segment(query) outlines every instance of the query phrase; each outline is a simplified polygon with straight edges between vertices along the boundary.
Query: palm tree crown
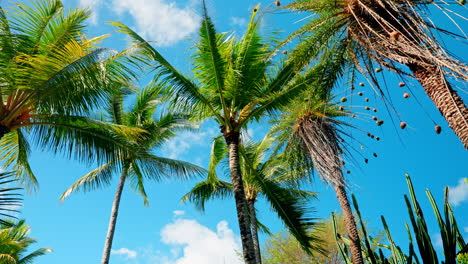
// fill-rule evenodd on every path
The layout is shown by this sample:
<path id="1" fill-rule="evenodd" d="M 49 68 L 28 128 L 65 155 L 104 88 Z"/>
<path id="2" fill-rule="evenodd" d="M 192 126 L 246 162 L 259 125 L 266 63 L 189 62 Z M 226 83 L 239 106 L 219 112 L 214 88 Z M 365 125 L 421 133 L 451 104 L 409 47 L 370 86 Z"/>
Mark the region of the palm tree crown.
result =
<path id="1" fill-rule="evenodd" d="M 186 115 L 161 112 L 159 118 L 155 118 L 157 107 L 161 101 L 161 87 L 152 83 L 137 94 L 136 102 L 130 111 L 125 112 L 123 106 L 125 90 L 115 94 L 109 103 L 107 110 L 107 117 L 109 122 L 119 126 L 123 125 L 145 131 L 144 135 L 135 137 L 130 144 L 135 147 L 124 156 L 111 160 L 83 176 L 65 191 L 61 196 L 62 200 L 74 192 L 81 190 L 88 191 L 107 186 L 111 183 L 112 177 L 119 170 L 121 174 L 114 201 L 108 233 L 104 250 L 102 263 L 108 263 L 111 249 L 122 191 L 125 183 L 129 181 L 134 189 L 143 197 L 144 205 L 149 204 L 144 184 L 144 179 L 159 180 L 164 177 L 180 177 L 185 178 L 203 173 L 204 169 L 186 162 L 157 156 L 153 152 L 155 148 L 159 147 L 165 142 L 176 135 L 176 130 L 187 129 L 190 125 Z"/>
<path id="2" fill-rule="evenodd" d="M 284 7 L 301 12 L 308 11 L 318 15 L 291 36 L 302 35 L 301 54 L 310 54 L 303 59 L 307 60 L 329 47 L 334 46 L 340 46 L 345 52 L 345 56 L 355 64 L 355 68 L 368 77 L 377 87 L 381 95 L 385 94 L 383 89 L 379 86 L 374 69 L 374 63 L 395 71 L 402 75 L 408 75 L 399 65 L 404 65 L 408 67 L 414 77 L 421 83 L 426 93 L 434 103 L 465 147 L 468 148 L 468 110 L 462 99 L 452 87 L 447 79 L 448 75 L 464 82 L 468 80 L 468 66 L 452 57 L 448 53 L 437 40 L 433 32 L 435 30 L 453 36 L 466 38 L 437 27 L 429 18 L 428 11 L 432 8 L 440 8 L 447 15 L 446 8 L 433 1 L 389 0 L 385 1 L 357 0 L 329 1 L 311 0 L 298 0 Z"/>

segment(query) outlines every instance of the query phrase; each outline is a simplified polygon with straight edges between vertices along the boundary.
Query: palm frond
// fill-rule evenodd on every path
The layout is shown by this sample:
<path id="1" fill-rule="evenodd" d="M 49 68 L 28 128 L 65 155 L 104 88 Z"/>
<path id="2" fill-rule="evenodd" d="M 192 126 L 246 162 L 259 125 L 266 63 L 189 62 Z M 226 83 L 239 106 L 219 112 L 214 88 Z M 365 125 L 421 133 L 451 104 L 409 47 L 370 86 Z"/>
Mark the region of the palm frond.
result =
<path id="1" fill-rule="evenodd" d="M 109 162 L 95 169 L 83 176 L 69 187 L 60 197 L 61 202 L 73 193 L 80 191 L 85 191 L 85 192 L 93 190 L 104 187 L 110 185 L 113 173 L 115 173 L 120 166 L 115 162 Z"/>

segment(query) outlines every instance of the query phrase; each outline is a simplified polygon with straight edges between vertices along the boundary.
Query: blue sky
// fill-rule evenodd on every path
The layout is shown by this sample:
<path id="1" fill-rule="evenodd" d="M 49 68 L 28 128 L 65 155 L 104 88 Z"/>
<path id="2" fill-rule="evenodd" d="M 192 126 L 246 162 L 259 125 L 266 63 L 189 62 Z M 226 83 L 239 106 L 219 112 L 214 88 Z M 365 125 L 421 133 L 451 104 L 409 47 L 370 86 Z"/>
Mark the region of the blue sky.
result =
<path id="1" fill-rule="evenodd" d="M 383 70 L 389 89 L 396 90 L 391 97 L 398 114 L 390 113 L 397 125 L 393 124 L 380 99 L 373 94 L 368 83 L 362 77 L 364 97 L 352 96 L 350 101 L 361 118 L 351 120 L 353 124 L 380 137 L 378 142 L 367 137 L 366 132 L 355 130 L 351 132 L 356 140 L 351 142 L 355 161 L 347 163 L 352 173 L 348 175 L 350 190 L 356 194 L 362 213 L 374 230 L 381 228 L 380 215 L 385 215 L 397 242 L 406 249 L 404 225 L 408 220 L 403 198 L 406 193 L 405 172 L 411 175 L 435 240 L 438 230 L 424 192 L 426 188 L 431 190 L 438 201 L 442 201 L 444 187 L 448 185 L 452 191 L 451 199 L 461 228 L 468 238 L 468 185 L 462 184 L 461 179 L 468 176 L 468 154 L 416 81 L 410 80 L 405 88 L 397 87 L 400 80 Z M 191 204 L 183 205 L 179 200 L 197 181 L 146 182 L 151 205 L 144 208 L 141 197 L 125 188 L 122 199 L 111 259 L 111 263 L 150 264 L 197 264 L 240 263 L 236 252 L 240 247 L 234 201 L 228 200 L 209 203 L 204 213 L 197 212 Z M 37 259 L 36 264 L 81 263 L 98 263 L 100 260 L 116 183 L 105 189 L 93 192 L 74 194 L 61 204 L 58 199 L 61 193 L 78 178 L 93 168 L 35 149 L 31 159 L 32 167 L 39 179 L 40 189 L 35 193 L 25 195 L 22 216 L 32 228 L 31 236 L 38 239 L 37 247 L 53 247 L 53 252 Z M 109 21 L 122 21 L 150 40 L 154 40 L 157 47 L 173 64 L 188 73 L 190 69 L 189 48 L 196 37 L 199 19 L 199 1 L 141 0 L 66 0 L 65 5 L 72 7 L 81 5 L 93 8 L 93 15 L 89 22 L 89 36 L 113 32 L 112 27 L 105 24 Z M 184 133 L 157 150 L 158 154 L 192 162 L 203 166 L 207 165 L 210 142 L 219 132 L 216 125 L 204 121 L 198 133 Z M 234 31 L 242 34 L 251 10 L 259 1 L 222 1 L 208 0 L 208 9 L 219 32 Z M 328 217 L 332 211 L 340 211 L 333 190 L 318 180 L 308 188 L 320 193 L 318 201 L 314 202 L 317 217 Z M 290 31 L 298 26 L 305 15 L 279 14 L 265 14 L 263 29 L 265 33 L 277 30 Z M 275 232 L 284 228 L 261 200 L 258 216 Z M 104 42 L 105 46 L 121 49 L 125 45 L 124 36 L 114 33 Z M 378 109 L 377 115 L 386 122 L 379 128 L 366 115 L 365 104 Z M 468 61 L 466 47 L 449 40 L 445 43 L 464 61 Z M 255 139 L 263 138 L 265 126 L 253 125 L 248 132 Z M 461 95 L 468 101 L 466 84 L 459 84 Z M 409 124 L 405 131 L 398 128 L 399 118 Z M 442 126 L 442 134 L 435 135 L 434 122 Z M 457 30 L 436 14 L 434 20 L 439 20 L 453 30 Z M 410 89 L 413 95 L 407 99 L 401 96 Z M 273 1 L 261 1 L 262 7 L 270 5 Z M 349 91 L 337 90 L 338 98 Z M 466 16 L 466 9 L 460 8 L 459 12 Z M 369 164 L 364 163 L 364 158 L 369 158 Z M 369 103 L 363 101 L 367 96 Z M 377 158 L 371 156 L 375 151 Z"/>

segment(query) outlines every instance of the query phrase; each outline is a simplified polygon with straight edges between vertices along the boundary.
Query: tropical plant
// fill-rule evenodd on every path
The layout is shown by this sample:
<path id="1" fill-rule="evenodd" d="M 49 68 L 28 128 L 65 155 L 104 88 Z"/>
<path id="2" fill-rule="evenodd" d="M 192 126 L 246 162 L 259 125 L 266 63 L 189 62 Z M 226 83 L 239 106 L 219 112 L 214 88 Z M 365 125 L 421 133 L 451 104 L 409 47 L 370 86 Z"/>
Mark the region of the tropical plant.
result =
<path id="1" fill-rule="evenodd" d="M 331 217 L 323 220 L 321 222 L 314 230 L 311 230 L 313 236 L 317 237 L 322 241 L 321 246 L 324 250 L 326 254 L 320 254 L 320 252 L 313 252 L 317 254 L 310 255 L 303 251 L 300 245 L 289 232 L 282 231 L 269 238 L 264 245 L 264 264 L 280 264 L 284 263 L 293 264 L 300 264 L 304 263 L 317 264 L 339 264 L 343 263 L 343 260 L 340 253 L 341 253 L 337 246 L 335 231 L 341 235 L 346 234 L 346 228 L 344 218 L 341 214 L 334 214 L 335 220 Z M 381 237 L 381 233 L 375 235 L 375 242 L 380 241 Z"/>
<path id="2" fill-rule="evenodd" d="M 415 1 L 410 0 L 362 1 L 355 0 L 335 1 L 309 0 L 297 0 L 283 7 L 300 12 L 313 12 L 312 19 L 288 38 L 285 43 L 299 35 L 301 36 L 300 51 L 296 55 L 310 54 L 304 57 L 307 60 L 339 42 L 349 61 L 354 62 L 353 72 L 357 69 L 376 85 L 381 94 L 385 95 L 385 90 L 380 87 L 377 80 L 375 64 L 392 70 L 402 75 L 406 75 L 404 71 L 399 65 L 407 66 L 413 75 L 420 83 L 429 97 L 433 102 L 465 147 L 468 148 L 468 110 L 462 99 L 448 81 L 447 77 L 451 76 L 463 81 L 468 81 L 468 66 L 450 56 L 434 35 L 433 30 L 466 40 L 466 35 L 461 36 L 438 27 L 430 18 L 429 11 L 434 8 L 440 8 L 444 14 L 454 14 L 459 17 L 464 17 L 449 9 L 449 2 L 439 3 L 431 0 Z M 436 132 L 440 134 L 440 126 L 436 126 Z M 461 30 L 461 26 L 455 25 Z M 456 1 L 451 2 L 456 5 Z"/>
<path id="3" fill-rule="evenodd" d="M 404 253 L 400 246 L 397 246 L 393 240 L 391 233 L 384 217 L 381 218 L 384 229 L 389 245 L 377 243 L 366 232 L 356 198 L 353 195 L 353 201 L 361 227 L 363 231 L 363 254 L 367 263 L 376 264 L 400 264 L 427 263 L 436 264 L 441 263 L 452 264 L 462 263 L 467 246 L 459 229 L 452 209 L 448 199 L 448 187 L 445 188 L 443 216 L 441 213 L 431 192 L 426 189 L 426 194 L 431 204 L 436 219 L 438 223 L 442 241 L 444 260 L 440 262 L 430 235 L 432 232 L 428 229 L 423 211 L 415 194 L 414 187 L 408 173 L 406 177 L 409 193 L 409 197 L 404 195 L 406 206 L 407 206 L 411 224 L 405 224 L 409 241 L 409 250 L 408 254 Z M 342 239 L 338 232 L 335 232 L 337 240 L 338 246 L 346 263 L 351 263 L 346 253 L 349 242 Z M 385 249 L 391 252 L 390 256 L 384 252 Z M 413 241 L 413 234 L 417 247 L 417 252 Z M 369 245 L 378 245 L 378 250 Z"/>
<path id="4" fill-rule="evenodd" d="M 123 32 L 129 35 L 137 45 L 146 44 L 145 49 L 149 59 L 155 61 L 156 76 L 161 83 L 165 84 L 175 108 L 185 111 L 190 111 L 196 120 L 213 119 L 219 126 L 222 134 L 229 148 L 229 164 L 245 262 L 249 264 L 255 263 L 255 254 L 248 216 L 248 209 L 245 197 L 244 185 L 239 166 L 239 146 L 242 130 L 247 128 L 248 124 L 259 119 L 266 113 L 271 113 L 282 105 L 286 104 L 304 87 L 298 84 L 289 86 L 285 90 L 285 84 L 289 83 L 296 73 L 294 67 L 290 64 L 273 65 L 271 57 L 274 52 L 266 42 L 262 40 L 258 32 L 259 20 L 255 8 L 245 34 L 239 39 L 227 33 L 217 34 L 203 1 L 203 12 L 198 43 L 196 43 L 193 57 L 194 71 L 194 80 L 182 74 L 169 63 L 159 52 L 133 31 L 121 23 L 113 23 Z"/>
<path id="5" fill-rule="evenodd" d="M 309 80 L 309 87 L 289 105 L 283 108 L 281 116 L 272 121 L 276 123 L 269 133 L 276 135 L 278 142 L 278 148 L 286 153 L 291 164 L 302 163 L 309 166 L 310 170 L 315 169 L 322 180 L 333 186 L 343 214 L 351 244 L 353 263 L 363 263 L 360 246 L 358 231 L 346 192 L 346 184 L 343 172 L 344 163 L 342 157 L 343 149 L 340 145 L 342 141 L 340 134 L 346 135 L 339 127 L 346 124 L 339 118 L 347 115 L 348 111 L 340 110 L 339 106 L 333 102 L 333 97 L 330 91 L 333 86 L 341 75 L 340 71 L 336 71 L 333 75 L 325 72 L 334 71 L 333 67 L 328 67 L 325 63 L 316 65 L 306 73 L 297 77 Z M 336 53 L 330 48 L 326 61 L 341 57 L 341 53 Z"/>
<path id="6" fill-rule="evenodd" d="M 39 257 L 51 252 L 51 248 L 40 248 L 28 254 L 27 255 L 28 247 L 33 244 L 37 242 L 35 239 L 29 237 L 30 228 L 26 225 L 24 220 L 21 220 L 15 223 L 14 222 L 2 223 L 0 226 L 0 262 L 4 264 L 31 264 L 35 258 Z"/>
<path id="7" fill-rule="evenodd" d="M 120 145 L 114 142 L 126 130 L 121 127 L 112 127 L 97 137 L 94 133 L 98 128 L 107 124 L 100 122 L 93 122 L 82 116 L 104 101 L 113 89 L 111 80 L 130 80 L 133 76 L 131 51 L 137 49 L 133 48 L 117 54 L 112 50 L 95 47 L 105 36 L 88 39 L 84 34 L 85 21 L 90 15 L 89 10 L 75 9 L 66 12 L 60 0 L 34 0 L 27 4 L 21 2 L 6 8 L 0 7 L 0 140 L 0 157 L 5 168 L 15 165 L 22 184 L 36 185 L 37 181 L 28 163 L 29 145 L 26 134 L 30 134 L 35 137 L 34 142 L 44 149 L 63 152 L 68 155 L 74 155 L 84 161 L 93 161 L 91 153 L 97 153 L 97 158 L 105 157 L 121 151 Z"/>
<path id="8" fill-rule="evenodd" d="M 63 200 L 71 194 L 80 190 L 89 191 L 101 188 L 109 185 L 115 173 L 120 172 L 120 176 L 113 204 L 101 264 L 108 264 L 112 245 L 122 192 L 126 182 L 130 181 L 133 187 L 143 198 L 144 205 L 149 204 L 144 184 L 144 179 L 159 180 L 165 177 L 177 177 L 186 178 L 197 175 L 202 174 L 205 170 L 195 165 L 182 161 L 156 156 L 152 151 L 174 136 L 176 131 L 189 128 L 191 124 L 188 121 L 186 115 L 161 111 L 159 117 L 155 117 L 157 109 L 161 102 L 161 87 L 152 83 L 136 94 L 136 102 L 130 111 L 125 112 L 123 104 L 126 91 L 123 89 L 110 100 L 107 109 L 107 120 L 116 125 L 122 125 L 139 129 L 146 131 L 145 136 L 134 138 L 130 145 L 138 146 L 124 156 L 111 160 L 86 174 L 69 187 L 62 195 L 60 199 Z"/>
<path id="9" fill-rule="evenodd" d="M 314 236 L 309 236 L 309 232 L 318 224 L 306 215 L 312 210 L 307 204 L 312 199 L 316 197 L 315 193 L 290 187 L 291 183 L 288 175 L 289 171 L 281 159 L 281 155 L 267 157 L 271 145 L 274 139 L 266 136 L 261 142 L 257 143 L 246 142 L 240 145 L 240 164 L 250 219 L 250 226 L 254 241 L 256 263 L 261 264 L 261 254 L 258 233 L 259 228 L 267 231 L 260 223 L 257 217 L 255 204 L 258 198 L 262 197 L 267 200 L 273 210 L 287 227 L 289 231 L 307 253 L 311 253 L 311 248 L 320 253 L 320 241 Z M 212 144 L 208 176 L 205 181 L 196 184 L 194 188 L 181 199 L 185 202 L 193 202 L 197 208 L 204 210 L 206 201 L 217 198 L 222 199 L 232 196 L 232 184 L 222 180 L 217 177 L 216 169 L 220 163 L 227 158 L 228 149 L 219 136 Z"/>

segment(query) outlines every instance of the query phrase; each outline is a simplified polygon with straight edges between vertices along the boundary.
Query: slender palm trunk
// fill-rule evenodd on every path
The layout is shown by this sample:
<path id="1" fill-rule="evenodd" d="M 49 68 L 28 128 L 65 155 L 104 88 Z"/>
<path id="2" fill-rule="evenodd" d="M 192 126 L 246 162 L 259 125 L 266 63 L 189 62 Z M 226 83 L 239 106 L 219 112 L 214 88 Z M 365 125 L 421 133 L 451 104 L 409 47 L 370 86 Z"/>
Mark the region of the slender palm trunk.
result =
<path id="1" fill-rule="evenodd" d="M 437 68 L 432 66 L 430 67 L 425 67 L 414 64 L 409 64 L 408 66 L 423 87 L 425 91 L 430 98 L 444 117 L 454 132 L 460 139 L 466 149 L 468 149 L 468 110 L 462 99 L 446 80 L 446 79 L 442 72 Z"/>
<path id="2" fill-rule="evenodd" d="M 110 254 L 112 246 L 115 229 L 117 220 L 120 201 L 126 178 L 128 170 L 129 169 L 124 167 L 123 171 L 120 177 L 118 185 L 114 199 L 109 223 L 108 230 L 106 238 L 102 257 L 101 264 L 108 264 L 109 262 Z"/>
<path id="3" fill-rule="evenodd" d="M 322 179 L 333 184 L 345 221 L 350 240 L 351 259 L 353 264 L 364 264 L 360 241 L 355 220 L 346 194 L 345 185 L 345 180 L 342 171 L 342 166 L 343 162 L 341 158 L 340 149 L 338 143 L 338 137 L 335 127 L 324 119 L 313 119 L 306 116 L 299 121 L 297 128 L 297 133 L 302 139 L 309 153 L 315 168 Z"/>
<path id="4" fill-rule="evenodd" d="M 255 252 L 252 237 L 249 218 L 248 217 L 248 211 L 243 182 L 240 171 L 239 166 L 239 149 L 238 147 L 240 135 L 237 132 L 235 135 L 231 135 L 225 136 L 226 141 L 229 147 L 229 165 L 233 188 L 239 226 L 241 236 L 241 240 L 243 249 L 243 253 L 245 264 L 255 264 Z"/>
<path id="5" fill-rule="evenodd" d="M 258 233 L 258 229 L 256 213 L 255 206 L 255 199 L 249 199 L 247 201 L 249 208 L 251 220 L 251 230 L 253 239 L 255 254 L 256 264 L 261 264 L 261 254 L 259 242 Z"/>
<path id="6" fill-rule="evenodd" d="M 357 263 L 364 263 L 362 256 L 361 246 L 358 232 L 357 227 L 354 216 L 351 209 L 344 185 L 334 184 L 335 192 L 341 208 L 344 218 L 347 231 L 349 236 L 350 242 L 350 247 L 351 253 L 352 263 L 356 264 Z"/>

